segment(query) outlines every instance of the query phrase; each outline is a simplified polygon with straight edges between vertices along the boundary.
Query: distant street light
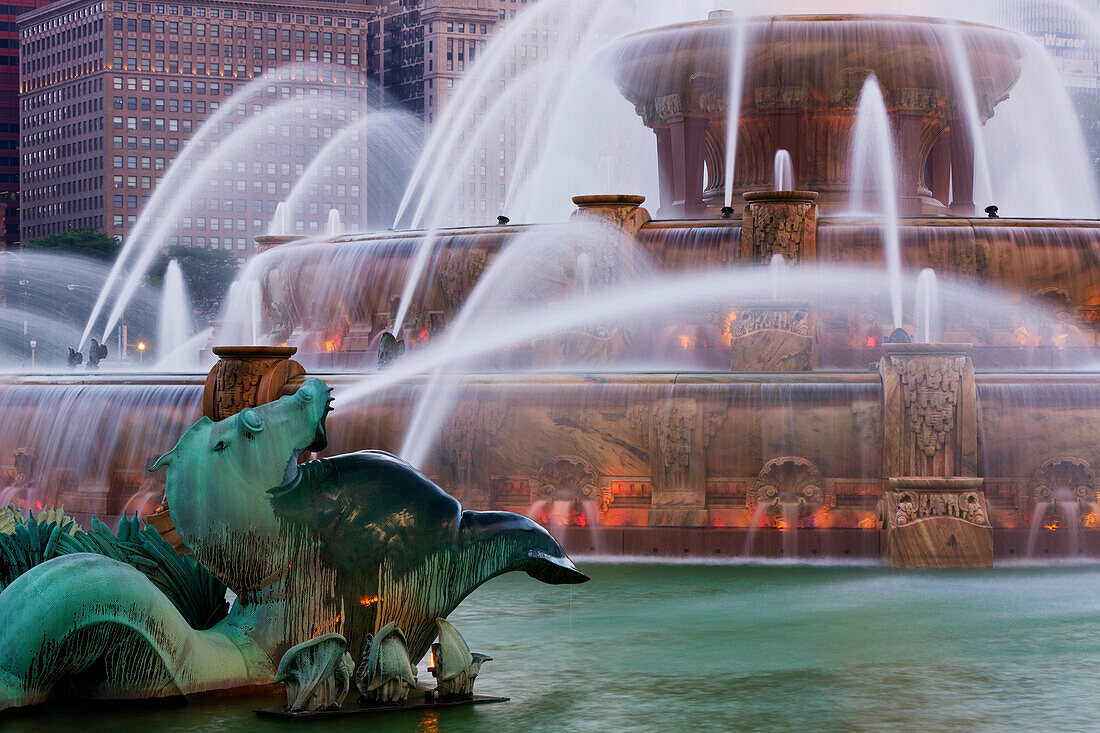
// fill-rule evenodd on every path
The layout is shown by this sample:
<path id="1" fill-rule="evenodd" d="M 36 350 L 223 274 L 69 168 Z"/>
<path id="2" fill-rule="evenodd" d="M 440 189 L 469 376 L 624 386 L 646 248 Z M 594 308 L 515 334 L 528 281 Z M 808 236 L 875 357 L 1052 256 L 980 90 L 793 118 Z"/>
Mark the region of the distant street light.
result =
<path id="1" fill-rule="evenodd" d="M 144 354 L 146 349 L 146 345 L 144 341 L 138 341 L 137 348 L 139 352 L 139 361 L 142 362 L 144 361 Z"/>

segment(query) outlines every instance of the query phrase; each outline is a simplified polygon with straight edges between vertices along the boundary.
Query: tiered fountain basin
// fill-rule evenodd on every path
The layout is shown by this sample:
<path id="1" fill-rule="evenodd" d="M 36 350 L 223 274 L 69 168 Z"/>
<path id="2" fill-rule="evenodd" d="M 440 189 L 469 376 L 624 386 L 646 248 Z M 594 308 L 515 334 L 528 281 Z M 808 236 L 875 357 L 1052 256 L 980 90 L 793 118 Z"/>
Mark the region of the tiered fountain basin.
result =
<path id="1" fill-rule="evenodd" d="M 974 344 L 970 353 L 978 369 L 1077 368 L 1100 362 L 1095 333 L 1100 318 L 1100 224 L 1094 221 L 929 217 L 904 218 L 899 226 L 904 270 L 915 272 L 927 267 L 961 287 L 994 291 L 1023 309 L 1032 304 L 1050 317 L 1037 320 L 1008 315 L 992 319 L 953 313 L 942 340 Z M 404 282 L 426 233 L 412 232 L 348 236 L 326 243 L 288 244 L 266 254 L 255 270 L 262 282 L 271 342 L 300 344 L 298 359 L 308 367 L 329 370 L 373 368 L 380 334 L 392 329 Z M 752 244 L 746 243 L 740 219 L 650 220 L 630 232 L 658 272 L 678 273 L 762 265 L 779 253 L 790 263 L 884 267 L 882 223 L 872 218 L 808 216 L 784 229 L 785 213 L 754 225 Z M 428 266 L 400 334 L 413 347 L 425 344 L 446 330 L 481 277 L 507 243 L 531 229 L 511 226 L 444 230 L 434 235 Z M 894 327 L 882 307 L 886 300 L 877 294 L 854 312 L 824 306 L 814 315 L 815 369 L 863 369 L 880 355 L 879 346 Z M 730 369 L 731 325 L 711 315 L 696 322 L 668 324 L 655 338 L 654 351 L 665 354 L 690 351 L 694 363 L 705 369 Z M 522 347 L 511 352 L 507 366 L 529 368 L 536 359 L 530 348 Z M 543 352 L 535 366 L 546 367 L 569 363 L 565 352 L 557 360 Z M 731 293 L 725 315 L 744 305 Z M 576 272 L 563 270 L 554 277 L 576 279 Z M 784 232 L 799 230 L 797 242 Z"/>
<path id="2" fill-rule="evenodd" d="M 861 87 L 872 73 L 881 87 L 897 144 L 898 181 L 902 207 L 906 213 L 973 213 L 973 148 L 966 122 L 985 123 L 1018 80 L 1021 70 L 1021 38 L 1012 32 L 988 26 L 928 19 L 846 15 L 842 16 L 785 16 L 737 21 L 725 19 L 660 28 L 629 36 L 617 44 L 615 59 L 620 90 L 655 134 L 662 181 L 661 214 L 684 216 L 722 207 L 724 198 L 740 207 L 741 194 L 770 186 L 775 151 L 789 150 L 800 185 L 817 192 L 827 212 L 847 206 L 852 178 L 850 167 L 852 135 Z M 738 132 L 732 190 L 726 198 L 727 122 L 736 110 Z M 741 91 L 735 111 L 730 109 L 731 88 Z M 731 85 L 731 74 L 742 68 L 739 82 Z M 709 186 L 702 190 L 704 168 Z"/>
<path id="3" fill-rule="evenodd" d="M 797 374 L 668 373 L 474 374 L 455 377 L 460 388 L 423 470 L 471 508 L 518 511 L 540 518 L 575 552 L 635 555 L 718 556 L 879 557 L 888 545 L 880 503 L 893 478 L 910 471 L 890 466 L 898 460 L 898 406 L 891 402 L 890 379 L 872 372 L 818 373 Z M 983 478 L 994 552 L 999 557 L 1100 555 L 1096 507 L 1100 450 L 1093 427 L 1100 422 L 1100 385 L 1092 374 L 977 373 L 974 380 L 974 422 L 960 430 L 977 450 L 957 472 Z M 145 472 L 150 456 L 199 415 L 203 378 L 98 378 L 94 380 L 11 378 L 0 385 L 9 426 L 0 437 L 1 472 L 12 480 L 20 469 L 9 458 L 23 448 L 56 466 L 42 475 L 31 468 L 20 480 L 31 496 L 47 497 L 84 521 L 129 512 L 151 513 L 159 502 L 164 478 Z M 345 405 L 331 415 L 329 455 L 370 447 L 398 452 L 426 380 L 407 379 L 367 402 Z M 104 429 L 97 439 L 81 432 L 103 413 L 128 416 L 120 436 Z M 89 441 L 108 456 L 92 465 L 85 454 L 45 454 L 65 442 L 89 447 Z M 67 392 L 62 404 L 71 429 L 41 407 Z M 354 375 L 323 374 L 338 392 L 362 380 Z"/>
<path id="4" fill-rule="evenodd" d="M 470 508 L 524 511 L 559 532 L 570 551 L 639 555 L 889 556 L 895 564 L 985 566 L 995 557 L 1100 555 L 1097 511 L 1100 408 L 1100 344 L 1100 225 L 1095 221 L 983 219 L 944 215 L 973 212 L 973 152 L 967 126 L 987 120 L 1021 74 L 1021 39 L 998 28 L 915 19 L 813 16 L 747 22 L 736 174 L 730 192 L 723 191 L 730 57 L 739 28 L 724 19 L 629 36 L 616 46 L 620 87 L 656 134 L 661 187 L 660 220 L 653 220 L 639 195 L 579 196 L 573 229 L 507 226 L 351 235 L 315 241 L 268 237 L 243 278 L 257 281 L 265 313 L 247 332 L 265 333 L 264 343 L 298 346 L 296 360 L 346 394 L 385 378 L 384 388 L 333 413 L 331 453 L 375 447 L 405 455 L 412 439 L 419 466 Z M 93 380 L 9 378 L 0 383 L 0 406 L 10 419 L 0 438 L 0 461 L 12 455 L 10 496 L 48 498 L 85 517 L 155 509 L 161 488 L 141 471 L 203 410 L 216 419 L 259 399 L 246 388 L 265 384 L 267 398 L 294 388 L 300 368 L 254 374 L 237 353 L 226 351 L 212 378 Z M 880 80 L 898 148 L 901 259 L 906 280 L 928 267 L 940 276 L 942 321 L 921 344 L 886 343 L 897 325 L 919 332 L 910 299 L 899 325 L 891 312 L 883 233 L 893 222 L 837 215 L 853 184 L 848 162 L 858 90 L 871 72 Z M 510 323 L 461 314 L 476 292 L 509 295 L 492 315 L 522 322 L 526 305 L 536 317 L 607 294 L 646 300 L 615 289 L 655 273 L 654 290 L 674 288 L 687 273 L 729 274 L 732 286 L 707 302 L 632 317 L 580 323 L 443 365 L 456 374 L 402 373 L 402 358 L 377 375 L 379 341 L 390 330 L 407 343 L 407 361 L 452 333 L 474 345 Z M 772 157 L 780 147 L 791 151 L 799 191 L 769 191 Z M 730 219 L 719 218 L 718 206 L 730 198 L 736 205 Z M 424 421 L 440 394 L 455 396 Z M 104 430 L 101 415 L 123 415 Z"/>

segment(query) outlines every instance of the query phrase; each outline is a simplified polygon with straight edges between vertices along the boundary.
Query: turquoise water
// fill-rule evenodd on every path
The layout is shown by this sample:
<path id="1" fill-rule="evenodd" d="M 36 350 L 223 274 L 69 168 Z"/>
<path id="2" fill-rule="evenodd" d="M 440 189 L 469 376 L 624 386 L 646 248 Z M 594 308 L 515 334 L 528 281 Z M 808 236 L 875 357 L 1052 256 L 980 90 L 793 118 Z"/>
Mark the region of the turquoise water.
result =
<path id="1" fill-rule="evenodd" d="M 65 729 L 87 731 L 435 731 L 662 731 L 717 730 L 889 731 L 1097 730 L 1100 721 L 1100 565 L 1002 568 L 983 572 L 902 572 L 870 566 L 582 564 L 593 580 L 582 586 L 548 587 L 515 573 L 480 588 L 451 618 L 475 649 L 495 656 L 479 677 L 478 692 L 512 696 L 509 703 L 440 711 L 300 722 L 260 720 L 251 711 L 253 707 L 282 704 L 279 700 L 234 698 L 136 709 L 122 705 L 70 708 L 61 705 L 0 717 L 0 730 L 37 733 Z"/>

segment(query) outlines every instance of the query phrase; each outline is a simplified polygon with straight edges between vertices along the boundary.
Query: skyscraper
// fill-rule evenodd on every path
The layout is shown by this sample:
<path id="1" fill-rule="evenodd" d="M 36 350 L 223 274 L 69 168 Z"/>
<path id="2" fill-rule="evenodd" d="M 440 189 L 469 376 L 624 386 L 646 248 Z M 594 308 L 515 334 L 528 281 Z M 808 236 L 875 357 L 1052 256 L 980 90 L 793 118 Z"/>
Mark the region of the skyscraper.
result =
<path id="1" fill-rule="evenodd" d="M 129 235 L 179 153 L 208 119 L 221 109 L 216 135 L 198 147 L 206 167 L 185 170 L 165 196 L 176 196 L 187 186 L 185 209 L 171 209 L 167 243 L 230 249 L 240 258 L 252 250 L 254 237 L 266 231 L 276 208 L 334 129 L 366 103 L 366 23 L 378 11 L 363 5 L 205 0 L 176 4 L 105 0 L 63 0 L 20 17 L 23 50 L 21 73 L 23 240 L 87 225 L 121 237 Z M 212 144 L 230 138 L 234 130 L 278 106 L 285 111 L 271 118 L 261 151 L 251 148 L 235 159 L 227 147 L 213 160 Z M 363 191 L 344 189 L 345 199 L 360 201 Z M 353 161 L 344 175 L 355 177 L 359 167 Z M 355 224 L 359 211 L 345 211 L 348 222 Z M 247 86 L 253 93 L 243 99 L 236 95 Z"/>
<path id="2" fill-rule="evenodd" d="M 9 248 L 19 243 L 19 106 L 18 102 L 19 86 L 19 34 L 16 20 L 19 15 L 48 4 L 49 0 L 20 0 L 18 5 L 0 5 L 0 204 L 3 208 L 3 232 L 4 246 Z"/>

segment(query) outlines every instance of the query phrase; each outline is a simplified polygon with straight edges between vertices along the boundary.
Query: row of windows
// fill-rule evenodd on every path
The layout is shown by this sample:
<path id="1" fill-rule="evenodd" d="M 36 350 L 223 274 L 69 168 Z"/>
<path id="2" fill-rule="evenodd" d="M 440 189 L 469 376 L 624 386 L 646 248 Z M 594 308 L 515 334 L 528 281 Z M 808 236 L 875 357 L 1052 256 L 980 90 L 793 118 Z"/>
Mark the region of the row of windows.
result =
<path id="1" fill-rule="evenodd" d="M 143 98 L 114 96 L 112 105 L 115 110 L 128 109 L 126 110 L 161 111 L 206 114 L 208 104 L 202 100 L 194 100 L 187 98 L 180 100 L 176 99 L 152 98 L 145 97 Z M 216 103 L 211 103 L 211 113 L 217 109 Z"/>
<path id="2" fill-rule="evenodd" d="M 170 93 L 197 94 L 206 95 L 209 88 L 209 94 L 217 96 L 223 93 L 227 96 L 233 95 L 234 85 L 229 83 L 183 80 L 166 80 L 162 78 L 153 79 L 147 78 L 115 76 L 112 83 L 114 90 L 130 90 L 137 91 L 140 85 L 140 90 L 146 92 L 153 91 L 162 93 L 166 91 Z"/>
<path id="3" fill-rule="evenodd" d="M 65 133 L 65 129 L 76 125 L 69 125 L 42 133 L 37 133 L 24 137 L 24 146 L 23 163 L 33 181 L 35 176 L 46 175 L 46 169 L 34 170 L 34 166 L 50 161 L 61 160 L 71 160 L 64 165 L 73 166 L 72 170 L 79 172 L 84 162 L 83 158 L 72 160 L 73 156 L 103 149 L 102 148 L 103 141 L 101 136 L 94 136 L 74 139 L 73 135 Z M 71 140 L 59 145 L 48 144 L 61 140 Z M 101 120 L 92 120 L 98 126 Z"/>
<path id="4" fill-rule="evenodd" d="M 163 59 L 126 59 L 124 64 L 122 57 L 114 57 L 111 69 L 118 71 L 160 72 L 243 78 L 266 76 L 279 79 L 282 75 L 282 70 L 271 66 L 265 67 L 253 64 L 250 71 L 246 65 L 223 64 L 200 62 L 170 60 L 166 63 Z M 360 84 L 360 72 L 322 68 L 313 70 L 310 75 L 312 81 L 345 84 Z M 359 61 L 358 54 L 349 54 L 357 67 Z M 311 51 L 309 61 L 318 61 L 315 52 Z M 296 60 L 305 61 L 304 57 Z"/>
<path id="5" fill-rule="evenodd" d="M 37 35 L 61 28 L 72 29 L 75 22 L 85 18 L 89 18 L 102 12 L 104 8 L 103 3 L 94 3 L 69 13 L 48 19 L 34 26 L 29 27 L 24 31 L 29 35 Z"/>
<path id="6" fill-rule="evenodd" d="M 143 138 L 132 137 L 114 136 L 112 140 L 114 149 L 121 149 L 125 148 L 134 150 L 139 149 L 139 144 L 141 150 L 166 150 L 174 152 L 179 150 L 179 140 L 175 138 L 159 138 L 141 137 Z"/>
<path id="7" fill-rule="evenodd" d="M 86 211 L 94 211 L 103 207 L 103 196 L 91 196 L 33 206 L 27 206 L 25 202 L 21 209 L 21 217 L 28 220 L 34 220 L 47 219 L 65 215 L 78 213 Z"/>
<path id="8" fill-rule="evenodd" d="M 163 34 L 167 31 L 169 35 L 192 35 L 244 40 L 250 37 L 257 42 L 261 40 L 291 42 L 292 38 L 297 43 L 317 44 L 332 45 L 348 45 L 359 46 L 362 35 L 339 32 L 253 27 L 249 34 L 249 26 L 222 26 L 215 24 L 197 23 L 115 17 L 111 20 L 113 30 L 120 31 Z"/>
<path id="9" fill-rule="evenodd" d="M 82 217 L 47 224 L 24 227 L 23 241 L 31 241 L 52 234 L 65 232 L 75 228 L 93 227 L 102 229 L 105 218 L 101 215 Z"/>
<path id="10" fill-rule="evenodd" d="M 82 191 L 101 186 L 102 177 L 98 176 L 91 178 L 75 178 L 76 175 L 102 169 L 103 165 L 103 156 L 94 156 L 65 163 L 46 166 L 39 170 L 35 171 L 22 170 L 23 186 L 23 195 L 56 191 L 59 185 L 70 191 Z M 45 183 L 45 187 L 35 188 L 30 185 L 36 182 Z M 95 180 L 99 180 L 100 184 L 92 185 Z M 55 182 L 64 181 L 60 184 Z"/>
<path id="11" fill-rule="evenodd" d="M 283 61 L 310 61 L 331 64 L 359 66 L 361 55 L 357 52 L 351 52 L 310 49 L 297 49 L 253 46 L 249 55 L 249 47 L 226 44 L 211 44 L 156 40 L 156 41 L 143 40 L 141 44 L 143 52 L 163 54 L 167 46 L 167 53 L 173 56 L 180 55 L 182 44 L 182 56 L 218 56 L 243 59 L 251 56 L 254 60 Z M 143 70 L 150 70 L 157 65 L 163 70 L 164 64 L 163 60 L 141 60 Z M 122 57 L 114 57 L 114 68 L 123 68 Z M 128 59 L 126 67 L 131 69 L 138 67 L 135 59 Z M 116 50 L 122 50 L 122 43 L 116 43 Z M 136 52 L 136 48 L 132 47 L 125 50 Z M 156 51 L 150 51 L 150 46 L 154 47 Z"/>
<path id="12" fill-rule="evenodd" d="M 175 15 L 218 18 L 233 19 L 235 10 L 227 8 L 211 8 L 129 2 L 114 0 L 113 7 L 115 11 L 138 12 L 147 13 L 166 14 Z M 291 22 L 291 14 L 270 12 L 251 11 L 251 20 L 256 21 L 281 22 L 286 23 Z M 309 15 L 309 24 L 330 26 L 334 25 L 334 17 Z M 349 25 L 354 28 L 359 28 L 360 18 L 335 17 L 335 26 L 342 27 Z M 249 11 L 237 10 L 236 15 L 237 20 L 248 20 L 250 16 Z M 293 21 L 302 24 L 306 22 L 306 15 L 296 14 Z"/>

